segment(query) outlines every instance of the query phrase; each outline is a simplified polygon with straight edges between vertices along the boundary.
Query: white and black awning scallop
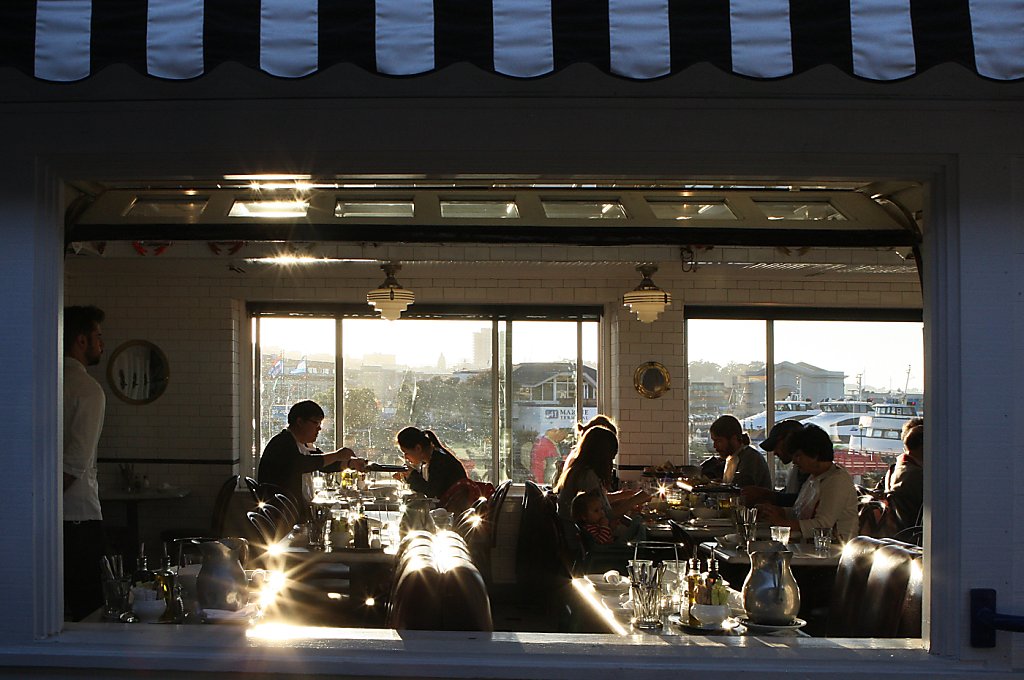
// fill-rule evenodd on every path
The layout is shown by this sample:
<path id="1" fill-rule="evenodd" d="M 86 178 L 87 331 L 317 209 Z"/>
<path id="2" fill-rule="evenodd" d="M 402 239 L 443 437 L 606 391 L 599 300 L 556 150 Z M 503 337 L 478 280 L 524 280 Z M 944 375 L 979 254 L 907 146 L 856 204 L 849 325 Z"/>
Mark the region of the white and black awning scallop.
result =
<path id="1" fill-rule="evenodd" d="M 643 80 L 659 78 L 705 61 L 735 75 L 760 79 L 784 78 L 827 63 L 855 77 L 878 81 L 902 80 L 942 63 L 957 63 L 987 79 L 1006 80 L 1024 79 L 1024 0 L 4 0 L 0 5 L 0 66 L 14 67 L 43 80 L 64 82 L 84 79 L 113 64 L 125 64 L 152 77 L 177 80 L 197 78 L 224 62 L 237 62 L 280 78 L 302 78 L 339 63 L 353 63 L 373 72 L 393 76 L 415 76 L 464 61 L 490 72 L 516 78 L 542 77 L 575 63 L 589 63 L 620 77 Z"/>

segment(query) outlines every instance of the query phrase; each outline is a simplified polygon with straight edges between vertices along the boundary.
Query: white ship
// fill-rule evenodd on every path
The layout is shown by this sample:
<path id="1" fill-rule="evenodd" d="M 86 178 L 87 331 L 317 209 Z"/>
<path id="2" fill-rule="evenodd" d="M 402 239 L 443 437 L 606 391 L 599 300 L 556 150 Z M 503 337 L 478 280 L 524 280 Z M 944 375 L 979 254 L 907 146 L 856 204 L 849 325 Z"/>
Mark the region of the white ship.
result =
<path id="1" fill-rule="evenodd" d="M 893 459 L 904 451 L 901 439 L 902 427 L 906 421 L 918 415 L 917 408 L 911 404 L 875 404 L 872 413 L 860 417 L 857 430 L 853 432 L 849 441 L 850 452 L 868 454 L 878 454 Z"/>
<path id="2" fill-rule="evenodd" d="M 803 421 L 820 413 L 820 409 L 814 406 L 811 401 L 783 400 L 774 402 L 774 422 L 779 422 L 783 420 L 794 420 Z M 743 428 L 755 442 L 763 440 L 767 435 L 766 431 L 767 411 L 763 411 L 740 420 Z"/>
<path id="3" fill-rule="evenodd" d="M 830 400 L 819 402 L 820 413 L 803 421 L 805 425 L 812 424 L 822 428 L 829 434 L 835 443 L 848 444 L 852 435 L 859 430 L 861 415 L 871 413 L 872 403 L 865 401 Z"/>

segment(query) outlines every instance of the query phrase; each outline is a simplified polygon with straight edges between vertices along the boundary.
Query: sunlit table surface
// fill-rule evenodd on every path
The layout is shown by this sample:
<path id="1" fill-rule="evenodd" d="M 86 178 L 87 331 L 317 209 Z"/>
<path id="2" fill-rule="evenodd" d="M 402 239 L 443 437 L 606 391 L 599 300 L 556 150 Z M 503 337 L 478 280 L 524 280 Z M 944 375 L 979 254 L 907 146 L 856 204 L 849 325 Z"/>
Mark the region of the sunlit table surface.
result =
<path id="1" fill-rule="evenodd" d="M 811 544 L 787 544 L 786 548 L 794 554 L 790 561 L 791 566 L 810 567 L 822 567 L 837 568 L 842 551 L 841 546 L 833 545 L 827 553 L 823 554 L 817 553 Z M 750 564 L 750 557 L 744 549 L 723 547 L 713 540 L 700 543 L 701 550 L 706 554 L 712 554 L 720 561 L 729 564 Z"/>

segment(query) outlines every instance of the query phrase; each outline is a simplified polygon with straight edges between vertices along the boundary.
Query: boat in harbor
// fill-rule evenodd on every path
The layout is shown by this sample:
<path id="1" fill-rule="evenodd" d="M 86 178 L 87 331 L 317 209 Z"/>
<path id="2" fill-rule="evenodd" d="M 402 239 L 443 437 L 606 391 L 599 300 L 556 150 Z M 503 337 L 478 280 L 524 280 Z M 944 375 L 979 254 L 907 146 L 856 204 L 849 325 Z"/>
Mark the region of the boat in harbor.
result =
<path id="1" fill-rule="evenodd" d="M 841 400 L 827 400 L 818 403 L 821 412 L 801 422 L 805 424 L 813 424 L 828 432 L 835 444 L 848 444 L 853 433 L 859 430 L 860 417 L 871 412 L 872 404 L 867 401 Z"/>
<path id="2" fill-rule="evenodd" d="M 774 402 L 774 422 L 779 422 L 783 420 L 792 420 L 803 421 L 817 415 L 822 411 L 809 400 L 793 400 L 787 399 Z M 767 411 L 766 410 L 740 420 L 742 427 L 756 443 L 763 440 L 766 435 Z"/>
<path id="3" fill-rule="evenodd" d="M 886 403 L 874 405 L 872 412 L 860 417 L 857 430 L 850 435 L 849 450 L 855 453 L 876 454 L 893 459 L 904 451 L 901 438 L 903 425 L 910 419 L 919 415 L 915 405 Z"/>

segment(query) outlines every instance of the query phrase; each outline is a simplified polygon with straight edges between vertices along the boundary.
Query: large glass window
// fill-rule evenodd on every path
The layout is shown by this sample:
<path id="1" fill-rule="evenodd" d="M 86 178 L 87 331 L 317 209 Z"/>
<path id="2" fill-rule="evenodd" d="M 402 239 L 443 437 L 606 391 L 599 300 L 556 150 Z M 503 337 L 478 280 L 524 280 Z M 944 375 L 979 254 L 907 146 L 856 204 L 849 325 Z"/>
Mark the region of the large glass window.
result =
<path id="1" fill-rule="evenodd" d="M 786 418 L 819 425 L 833 437 L 837 460 L 866 486 L 874 486 L 903 450 L 898 431 L 908 418 L 924 415 L 923 366 L 923 325 L 920 321 L 834 320 L 722 318 L 729 310 L 717 309 L 708 314 L 715 318 L 689 318 L 687 324 L 689 387 L 689 460 L 697 462 L 709 456 L 708 425 L 723 412 L 736 415 L 755 444 L 764 440 L 772 424 Z M 769 377 L 764 370 L 770 356 L 775 368 Z M 778 482 L 784 480 L 785 469 L 776 470 Z M 750 310 L 739 310 L 738 316 L 750 316 Z M 893 316 L 912 316 L 912 312 Z"/>
<path id="2" fill-rule="evenodd" d="M 328 413 L 318 443 L 325 450 L 346 444 L 367 458 L 384 463 L 401 462 L 401 455 L 394 443 L 395 433 L 407 425 L 432 430 L 463 462 L 474 479 L 494 482 L 532 479 L 549 482 L 574 441 L 574 424 L 597 413 L 598 322 L 596 312 L 576 315 L 583 319 L 518 320 L 506 313 L 484 314 L 469 318 L 403 318 L 394 322 L 319 312 L 322 318 L 254 313 L 254 335 L 259 347 L 256 381 L 256 458 L 271 437 L 285 427 L 288 408 L 300 399 L 314 399 Z"/>
<path id="3" fill-rule="evenodd" d="M 336 448 L 335 389 L 336 372 L 335 339 L 335 323 L 332 319 L 314 318 L 269 318 L 259 319 L 254 336 L 259 342 L 260 354 L 255 364 L 259 378 L 257 382 L 258 446 L 261 452 L 270 439 L 287 426 L 287 414 L 291 405 L 302 400 L 310 399 L 320 404 L 326 413 L 318 443 L 324 450 Z"/>
<path id="4" fill-rule="evenodd" d="M 688 441 L 689 461 L 697 463 L 715 454 L 710 439 L 708 428 L 718 416 L 729 413 L 744 421 L 762 411 L 765 392 L 766 328 L 764 321 L 720 319 L 690 319 L 687 325 L 688 376 L 689 382 L 689 437 Z"/>

